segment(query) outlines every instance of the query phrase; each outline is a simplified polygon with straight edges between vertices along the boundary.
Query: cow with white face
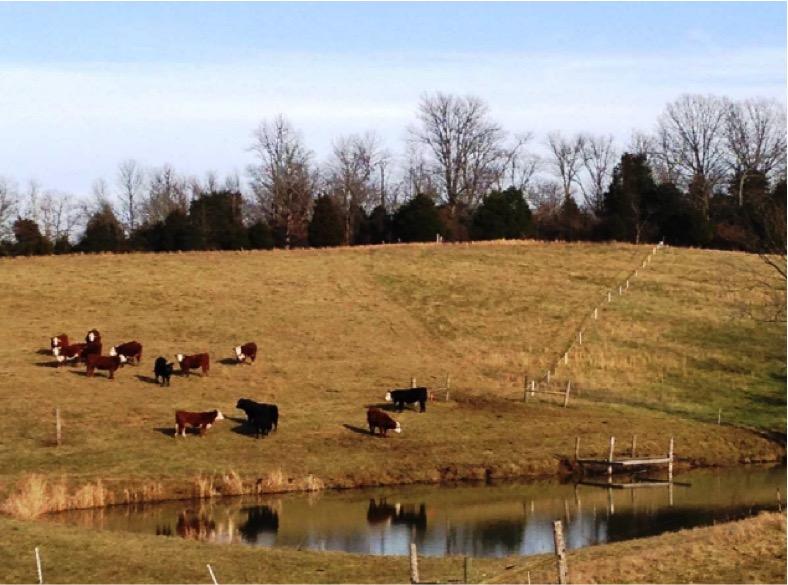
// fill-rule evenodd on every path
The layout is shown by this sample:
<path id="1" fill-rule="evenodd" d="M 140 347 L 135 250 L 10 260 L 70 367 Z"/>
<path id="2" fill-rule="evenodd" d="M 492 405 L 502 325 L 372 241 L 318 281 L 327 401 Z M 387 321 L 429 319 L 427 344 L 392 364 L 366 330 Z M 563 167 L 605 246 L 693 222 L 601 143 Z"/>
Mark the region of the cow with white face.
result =
<path id="1" fill-rule="evenodd" d="M 253 342 L 248 342 L 233 349 L 238 363 L 242 363 L 246 362 L 250 364 L 255 361 L 257 352 L 257 345 Z"/>

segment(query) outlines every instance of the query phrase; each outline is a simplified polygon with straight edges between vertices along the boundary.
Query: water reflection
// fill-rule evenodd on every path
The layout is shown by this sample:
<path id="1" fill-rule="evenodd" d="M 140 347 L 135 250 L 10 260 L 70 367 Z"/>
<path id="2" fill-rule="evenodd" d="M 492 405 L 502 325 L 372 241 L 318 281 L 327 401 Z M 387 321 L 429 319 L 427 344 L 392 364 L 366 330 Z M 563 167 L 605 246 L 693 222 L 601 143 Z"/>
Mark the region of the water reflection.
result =
<path id="1" fill-rule="evenodd" d="M 718 471 L 693 471 L 680 478 L 691 485 L 620 490 L 547 481 L 486 486 L 425 486 L 323 493 L 320 498 L 295 495 L 247 499 L 228 499 L 187 506 L 176 503 L 64 513 L 46 517 L 52 521 L 103 529 L 151 533 L 211 542 L 242 543 L 257 546 L 279 546 L 385 555 L 407 555 L 410 542 L 416 542 L 422 555 L 465 554 L 479 556 L 529 555 L 553 551 L 552 521 L 563 519 L 567 546 L 572 549 L 600 543 L 652 535 L 671 530 L 700 526 L 742 517 L 776 507 L 776 489 L 785 484 L 785 467 Z"/>

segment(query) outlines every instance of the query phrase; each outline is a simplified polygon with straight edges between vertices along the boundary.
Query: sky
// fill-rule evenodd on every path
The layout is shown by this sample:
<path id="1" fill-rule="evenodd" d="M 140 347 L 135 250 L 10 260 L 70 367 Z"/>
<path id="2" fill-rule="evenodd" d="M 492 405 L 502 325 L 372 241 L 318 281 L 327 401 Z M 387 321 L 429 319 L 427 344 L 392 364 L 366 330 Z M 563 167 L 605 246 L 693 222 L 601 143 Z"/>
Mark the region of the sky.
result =
<path id="1" fill-rule="evenodd" d="M 95 178 L 116 179 L 118 162 L 131 157 L 150 167 L 168 163 L 184 174 L 243 172 L 250 160 L 251 132 L 261 121 L 283 113 L 299 131 L 318 162 L 328 158 L 333 140 L 343 134 L 376 131 L 390 152 L 401 154 L 421 96 L 436 91 L 478 96 L 489 104 L 492 117 L 509 133 L 534 132 L 534 150 L 540 149 L 547 131 L 609 133 L 624 147 L 633 129 L 651 130 L 664 105 L 684 93 L 718 94 L 733 98 L 766 97 L 786 102 L 786 4 L 782 2 L 614 3 L 568 2 L 524 3 L 303 3 L 133 3 L 99 4 L 0 3 L 0 174 L 22 185 L 33 178 L 44 187 L 87 196 Z"/>

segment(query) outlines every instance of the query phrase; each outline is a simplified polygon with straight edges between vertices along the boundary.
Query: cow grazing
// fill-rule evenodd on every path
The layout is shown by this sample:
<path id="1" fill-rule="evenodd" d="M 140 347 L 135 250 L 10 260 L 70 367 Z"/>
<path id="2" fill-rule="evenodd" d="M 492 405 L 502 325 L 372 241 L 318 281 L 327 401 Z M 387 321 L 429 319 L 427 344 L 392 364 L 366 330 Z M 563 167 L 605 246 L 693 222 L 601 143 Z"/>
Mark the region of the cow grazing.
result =
<path id="1" fill-rule="evenodd" d="M 186 427 L 199 428 L 199 434 L 204 435 L 206 431 L 217 421 L 225 419 L 220 410 L 214 410 L 207 412 L 191 412 L 178 410 L 175 414 L 176 426 L 176 431 L 175 436 L 186 436 Z"/>
<path id="2" fill-rule="evenodd" d="M 108 371 L 109 377 L 110 380 L 114 379 L 114 373 L 126 360 L 125 356 L 103 356 L 95 354 L 91 354 L 86 357 L 87 371 L 87 375 L 92 377 L 96 370 L 104 370 Z"/>
<path id="3" fill-rule="evenodd" d="M 56 358 L 58 365 L 61 365 L 68 361 L 76 361 L 81 358 L 84 348 L 86 344 L 82 343 L 76 343 L 70 345 L 60 346 L 53 348 L 53 353 Z"/>
<path id="4" fill-rule="evenodd" d="M 385 398 L 386 402 L 393 402 L 400 413 L 404 408 L 405 404 L 412 404 L 418 402 L 420 407 L 420 412 L 425 412 L 426 408 L 426 403 L 428 399 L 428 390 L 424 387 L 415 387 L 417 388 L 400 389 L 396 389 L 386 393 Z"/>
<path id="5" fill-rule="evenodd" d="M 130 363 L 133 359 L 136 364 L 140 364 L 142 353 L 142 345 L 136 341 L 130 341 L 110 348 L 109 356 L 124 355 Z"/>
<path id="6" fill-rule="evenodd" d="M 250 364 L 254 362 L 256 358 L 257 350 L 257 344 L 253 342 L 249 342 L 240 346 L 236 346 L 234 349 L 235 354 L 238 362 L 246 362 L 248 358 Z"/>
<path id="7" fill-rule="evenodd" d="M 162 386 L 170 386 L 170 379 L 173 371 L 174 363 L 168 363 L 164 357 L 158 357 L 155 362 L 154 369 L 154 374 L 157 382 Z"/>
<path id="8" fill-rule="evenodd" d="M 68 335 L 64 333 L 53 337 L 50 340 L 50 345 L 52 352 L 53 350 L 53 355 L 58 355 L 54 353 L 54 349 L 65 347 L 69 345 L 69 340 Z"/>
<path id="9" fill-rule="evenodd" d="M 100 343 L 101 341 L 101 335 L 99 331 L 95 329 L 91 329 L 86 335 L 85 340 L 86 343 L 91 343 L 95 342 Z"/>
<path id="10" fill-rule="evenodd" d="M 373 407 L 368 409 L 367 414 L 367 419 L 371 435 L 375 435 L 375 428 L 379 428 L 381 436 L 386 436 L 388 430 L 392 430 L 397 433 L 401 433 L 401 428 L 400 423 L 391 418 L 387 413 L 379 409 Z"/>
<path id="11" fill-rule="evenodd" d="M 278 427 L 278 407 L 273 404 L 260 403 L 246 398 L 240 398 L 236 404 L 236 408 L 243 410 L 247 416 L 247 420 L 255 429 L 255 437 L 258 438 L 266 435 L 273 430 L 275 431 Z"/>
<path id="12" fill-rule="evenodd" d="M 176 359 L 181 369 L 182 373 L 188 376 L 191 370 L 194 369 L 201 368 L 203 375 L 207 375 L 210 368 L 210 359 L 208 353 L 202 353 L 191 355 L 177 354 Z"/>

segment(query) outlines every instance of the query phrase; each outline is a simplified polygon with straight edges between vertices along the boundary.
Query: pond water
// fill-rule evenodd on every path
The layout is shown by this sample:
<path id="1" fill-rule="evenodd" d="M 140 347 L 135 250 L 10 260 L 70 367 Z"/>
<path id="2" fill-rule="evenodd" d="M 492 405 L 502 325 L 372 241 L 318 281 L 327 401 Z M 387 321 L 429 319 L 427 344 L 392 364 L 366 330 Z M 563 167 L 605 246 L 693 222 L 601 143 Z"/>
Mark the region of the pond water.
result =
<path id="1" fill-rule="evenodd" d="M 110 507 L 105 509 L 67 512 L 46 516 L 48 521 L 105 530 L 148 533 L 169 537 L 267 547 L 289 547 L 318 550 L 331 550 L 378 555 L 407 555 L 410 541 L 417 543 L 420 554 L 436 556 L 451 555 L 494 556 L 542 554 L 553 551 L 552 521 L 563 520 L 566 543 L 570 549 L 645 536 L 745 517 L 758 511 L 777 508 L 777 488 L 785 495 L 786 471 L 784 466 L 769 468 L 752 467 L 720 470 L 696 470 L 675 476 L 676 485 L 625 489 L 615 489 L 554 481 L 474 485 L 413 486 L 325 492 L 317 494 L 272 496 Z"/>

